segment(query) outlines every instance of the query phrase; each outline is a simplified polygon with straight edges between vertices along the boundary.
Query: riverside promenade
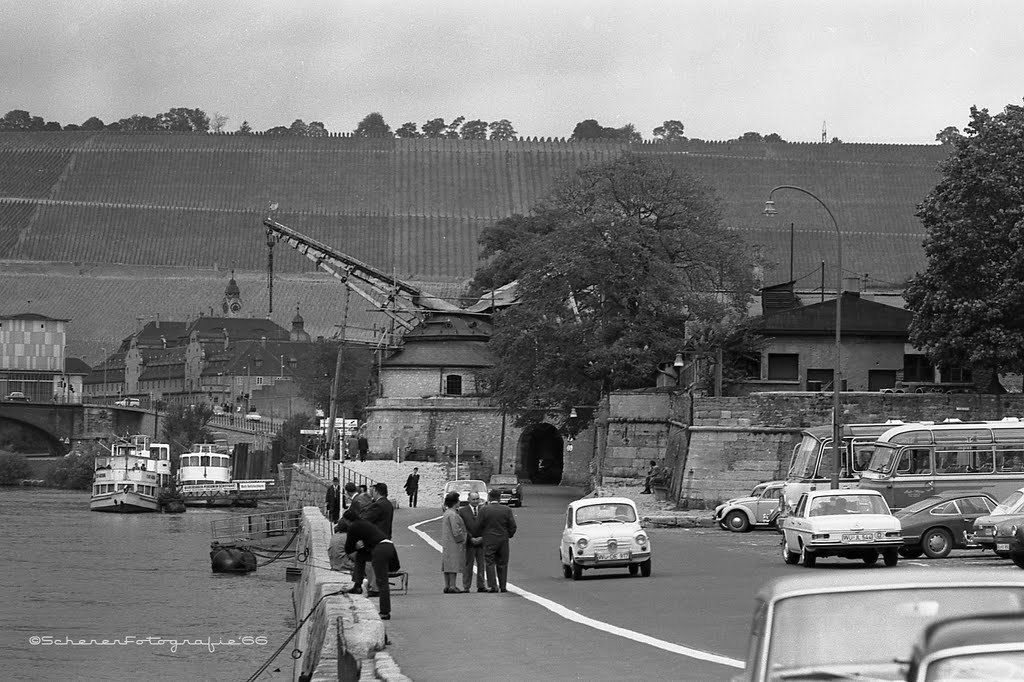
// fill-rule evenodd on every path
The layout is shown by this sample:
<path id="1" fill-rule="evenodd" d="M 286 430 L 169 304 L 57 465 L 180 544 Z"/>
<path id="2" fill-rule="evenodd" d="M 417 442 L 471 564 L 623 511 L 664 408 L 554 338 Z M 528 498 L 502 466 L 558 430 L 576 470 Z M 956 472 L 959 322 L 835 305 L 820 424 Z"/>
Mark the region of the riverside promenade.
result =
<path id="1" fill-rule="evenodd" d="M 332 571 L 326 554 L 333 528 L 322 513 L 322 504 L 303 507 L 304 532 L 297 549 L 308 554 L 305 561 L 294 565 L 303 569 L 296 591 L 296 621 L 309 616 L 295 646 L 305 654 L 295 663 L 293 680 L 383 680 L 397 682 L 417 679 L 417 670 L 430 670 L 430 678 L 459 678 L 460 671 L 452 666 L 444 647 L 445 625 L 465 622 L 467 606 L 475 611 L 481 604 L 468 605 L 470 600 L 505 599 L 505 595 L 471 595 L 454 597 L 442 594 L 438 550 L 425 534 L 410 527 L 440 516 L 440 491 L 445 480 L 445 469 L 436 463 L 346 462 L 345 467 L 364 476 L 388 483 L 390 499 L 396 503 L 393 537 L 404 569 L 409 573 L 409 594 L 403 594 L 392 585 L 392 621 L 380 621 L 375 599 L 346 593 L 352 585 L 349 573 Z M 627 496 L 635 500 L 649 527 L 689 527 L 713 525 L 709 509 L 683 513 L 670 510 L 671 504 L 640 494 L 642 487 L 628 481 L 597 489 L 594 494 Z M 402 485 L 414 465 L 419 467 L 421 488 L 418 509 L 409 509 Z M 510 604 L 506 601 L 502 608 L 530 609 L 525 599 Z"/>

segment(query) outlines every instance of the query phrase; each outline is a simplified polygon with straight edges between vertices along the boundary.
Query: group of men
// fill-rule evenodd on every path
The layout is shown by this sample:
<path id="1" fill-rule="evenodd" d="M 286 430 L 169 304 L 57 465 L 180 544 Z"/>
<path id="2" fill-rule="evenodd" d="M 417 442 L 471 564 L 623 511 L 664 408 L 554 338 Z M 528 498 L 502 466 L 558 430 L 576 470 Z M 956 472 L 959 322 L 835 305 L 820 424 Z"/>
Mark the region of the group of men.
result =
<path id="1" fill-rule="evenodd" d="M 336 477 L 328 491 L 328 517 L 336 507 L 332 500 L 337 495 L 339 505 L 344 505 L 345 511 L 337 521 L 335 533 L 328 551 L 332 567 L 340 569 L 346 556 L 352 559 L 353 565 L 352 576 L 353 586 L 348 592 L 361 595 L 363 582 L 367 579 L 367 597 L 379 597 L 379 611 L 381 619 L 390 620 L 391 609 L 389 574 L 400 570 L 400 563 L 396 549 L 391 539 L 394 508 L 388 497 L 388 485 L 379 481 L 368 492 L 362 491 L 352 482 L 345 483 L 345 497 L 341 498 Z M 340 536 L 345 535 L 343 545 Z"/>
<path id="2" fill-rule="evenodd" d="M 500 492 L 490 491 L 490 504 L 482 505 L 479 492 L 469 492 L 467 505 L 459 508 L 458 512 L 467 529 L 467 535 L 463 573 L 463 592 L 469 592 L 472 584 L 474 565 L 477 571 L 477 592 L 507 592 L 507 578 L 509 558 L 509 540 L 516 534 L 517 526 L 513 512 L 509 507 L 500 503 Z"/>

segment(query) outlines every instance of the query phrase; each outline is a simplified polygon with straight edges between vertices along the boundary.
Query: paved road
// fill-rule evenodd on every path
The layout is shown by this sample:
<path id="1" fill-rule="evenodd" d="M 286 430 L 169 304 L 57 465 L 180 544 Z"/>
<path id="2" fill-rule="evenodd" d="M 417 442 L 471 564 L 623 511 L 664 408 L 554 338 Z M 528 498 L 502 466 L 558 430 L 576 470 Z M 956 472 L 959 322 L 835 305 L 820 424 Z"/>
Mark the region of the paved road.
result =
<path id="1" fill-rule="evenodd" d="M 816 569 L 785 565 L 778 553 L 778 535 L 768 530 L 737 535 L 714 529 L 651 529 L 655 565 L 651 578 L 631 577 L 623 570 L 584 573 L 583 581 L 563 579 L 556 552 L 566 503 L 580 495 L 578 490 L 533 485 L 525 490 L 525 507 L 515 510 L 519 532 L 513 541 L 509 582 L 515 587 L 508 594 L 443 595 L 439 552 L 408 526 L 415 526 L 437 540 L 438 522 L 428 520 L 440 516 L 437 508 L 400 509 L 395 520 L 395 537 L 403 564 L 412 573 L 409 595 L 393 598 L 393 619 L 388 625 L 390 652 L 404 672 L 418 682 L 458 679 L 515 680 L 618 680 L 639 677 L 655 680 L 727 680 L 740 671 L 755 592 L 769 578 L 801 571 L 870 570 L 899 570 L 836 559 L 822 560 Z M 993 555 L 976 552 L 954 552 L 954 557 L 939 561 L 901 561 L 901 565 L 951 566 L 980 564 L 1020 570 Z"/>

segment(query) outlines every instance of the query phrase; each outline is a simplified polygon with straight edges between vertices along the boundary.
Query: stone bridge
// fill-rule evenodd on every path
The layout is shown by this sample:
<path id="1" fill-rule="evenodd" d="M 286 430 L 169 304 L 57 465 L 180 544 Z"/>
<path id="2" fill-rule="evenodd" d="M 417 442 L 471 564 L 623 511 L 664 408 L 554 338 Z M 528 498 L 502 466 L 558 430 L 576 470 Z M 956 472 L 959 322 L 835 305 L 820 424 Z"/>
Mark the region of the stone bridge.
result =
<path id="1" fill-rule="evenodd" d="M 54 403 L 50 402 L 15 402 L 5 401 L 0 403 L 0 419 L 15 423 L 39 434 L 45 439 L 54 455 L 63 455 L 77 442 L 87 441 L 108 437 L 112 434 L 155 434 L 158 426 L 157 414 L 140 408 L 131 408 L 106 405 Z"/>

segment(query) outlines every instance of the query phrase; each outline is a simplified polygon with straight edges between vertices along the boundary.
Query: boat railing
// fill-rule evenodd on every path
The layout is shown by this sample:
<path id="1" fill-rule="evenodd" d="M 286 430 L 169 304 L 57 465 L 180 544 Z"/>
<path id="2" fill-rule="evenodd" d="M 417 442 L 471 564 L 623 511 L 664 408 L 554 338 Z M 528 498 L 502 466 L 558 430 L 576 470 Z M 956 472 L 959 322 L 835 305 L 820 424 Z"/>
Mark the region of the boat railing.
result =
<path id="1" fill-rule="evenodd" d="M 211 522 L 212 539 L 221 543 L 259 540 L 271 537 L 294 534 L 301 525 L 302 509 L 289 509 L 255 514 L 233 515 L 227 518 L 215 520 Z"/>

